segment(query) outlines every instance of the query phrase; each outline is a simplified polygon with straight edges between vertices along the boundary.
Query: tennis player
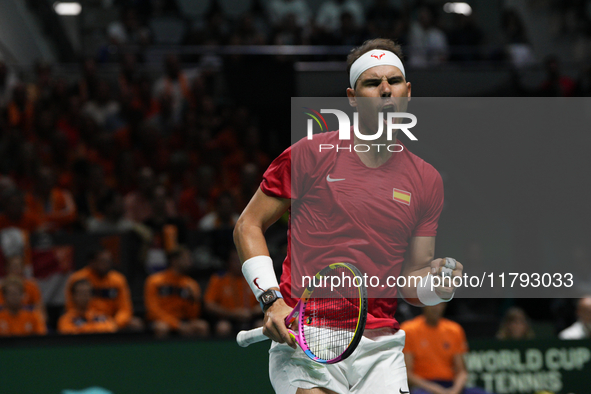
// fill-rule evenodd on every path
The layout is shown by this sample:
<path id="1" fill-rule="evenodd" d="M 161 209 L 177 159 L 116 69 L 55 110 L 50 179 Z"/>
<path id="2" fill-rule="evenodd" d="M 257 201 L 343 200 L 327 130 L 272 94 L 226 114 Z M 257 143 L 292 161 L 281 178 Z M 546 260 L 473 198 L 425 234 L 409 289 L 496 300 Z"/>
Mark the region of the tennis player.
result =
<path id="1" fill-rule="evenodd" d="M 438 221 L 443 204 L 443 183 L 440 175 L 433 167 L 405 149 L 396 153 L 374 147 L 366 153 L 349 149 L 351 144 L 364 143 L 355 135 L 353 140 L 340 140 L 335 131 L 315 135 L 313 140 L 303 139 L 286 150 L 272 163 L 264 174 L 262 183 L 236 224 L 234 238 L 243 265 L 242 271 L 265 312 L 264 334 L 273 340 L 270 351 L 270 380 L 276 392 L 282 394 L 357 393 L 409 393 L 403 352 L 405 335 L 394 317 L 397 305 L 397 298 L 369 298 L 366 331 L 358 347 L 350 357 L 338 364 L 318 364 L 308 358 L 289 336 L 284 320 L 301 294 L 292 294 L 292 269 L 295 264 L 334 254 L 342 261 L 342 256 L 351 256 L 349 261 L 366 271 L 374 270 L 406 276 L 419 276 L 426 279 L 419 283 L 408 281 L 406 287 L 399 289 L 405 299 L 416 306 L 433 305 L 450 300 L 454 292 L 453 287 L 431 287 L 432 278 L 447 268 L 445 259 L 434 259 L 435 239 Z M 347 59 L 350 83 L 346 93 L 351 103 L 362 98 L 374 98 L 383 105 L 390 100 L 411 97 L 411 84 L 406 79 L 400 46 L 388 39 L 373 39 L 351 51 Z M 264 236 L 265 230 L 287 211 L 297 207 L 298 214 L 290 217 L 288 253 L 284 261 L 280 285 L 277 281 Z M 321 156 L 317 155 L 319 142 L 340 147 Z M 360 119 L 360 132 L 367 135 L 376 133 L 371 124 Z M 453 276 L 462 275 L 462 264 L 453 261 Z M 305 246 L 301 251 L 307 255 L 303 258 L 293 251 L 296 244 Z M 378 139 L 371 143 L 403 144 L 398 140 L 392 142 Z M 292 160 L 297 169 L 292 177 Z"/>

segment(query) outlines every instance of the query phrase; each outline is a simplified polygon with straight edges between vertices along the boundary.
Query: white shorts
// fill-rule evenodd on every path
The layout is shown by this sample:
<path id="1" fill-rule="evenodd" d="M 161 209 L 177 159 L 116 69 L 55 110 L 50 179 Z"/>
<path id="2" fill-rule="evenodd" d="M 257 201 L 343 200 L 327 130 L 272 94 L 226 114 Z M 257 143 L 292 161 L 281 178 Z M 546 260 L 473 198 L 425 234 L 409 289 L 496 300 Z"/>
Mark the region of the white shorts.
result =
<path id="1" fill-rule="evenodd" d="M 405 339 L 405 331 L 399 330 L 395 334 L 382 330 L 366 330 L 356 350 L 345 360 L 335 364 L 320 364 L 309 359 L 300 348 L 294 349 L 284 344 L 273 342 L 270 349 L 269 370 L 271 383 L 277 394 L 295 394 L 298 388 L 309 389 L 316 387 L 326 388 L 340 394 L 371 393 L 390 393 L 397 394 L 409 392 L 403 350 Z"/>

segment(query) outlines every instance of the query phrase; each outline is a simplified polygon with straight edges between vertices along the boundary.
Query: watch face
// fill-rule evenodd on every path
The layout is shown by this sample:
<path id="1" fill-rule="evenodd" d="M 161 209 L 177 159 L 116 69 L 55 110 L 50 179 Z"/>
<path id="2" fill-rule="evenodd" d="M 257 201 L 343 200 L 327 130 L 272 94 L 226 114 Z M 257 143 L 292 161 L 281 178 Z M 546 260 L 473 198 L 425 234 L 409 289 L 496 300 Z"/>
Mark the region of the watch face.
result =
<path id="1" fill-rule="evenodd" d="M 272 300 L 274 295 L 273 293 L 265 293 L 262 295 L 262 299 L 263 303 L 266 303 Z"/>

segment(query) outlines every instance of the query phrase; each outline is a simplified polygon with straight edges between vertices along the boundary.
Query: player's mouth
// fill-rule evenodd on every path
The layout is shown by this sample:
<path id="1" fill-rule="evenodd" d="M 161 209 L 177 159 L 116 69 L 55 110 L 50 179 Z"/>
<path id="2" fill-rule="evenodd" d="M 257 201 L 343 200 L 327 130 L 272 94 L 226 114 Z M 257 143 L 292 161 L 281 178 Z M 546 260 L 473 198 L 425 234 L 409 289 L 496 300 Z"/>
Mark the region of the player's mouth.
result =
<path id="1" fill-rule="evenodd" d="M 381 108 L 381 112 L 385 113 L 392 112 L 396 112 L 396 107 L 391 103 L 387 103 Z"/>

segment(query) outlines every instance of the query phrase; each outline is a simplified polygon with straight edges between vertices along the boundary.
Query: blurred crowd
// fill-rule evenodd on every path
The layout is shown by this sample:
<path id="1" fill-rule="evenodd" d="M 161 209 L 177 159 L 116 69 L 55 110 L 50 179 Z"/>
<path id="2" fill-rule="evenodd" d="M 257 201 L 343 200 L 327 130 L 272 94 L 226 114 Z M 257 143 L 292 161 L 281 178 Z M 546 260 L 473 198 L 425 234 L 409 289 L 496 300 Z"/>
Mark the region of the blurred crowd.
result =
<path id="1" fill-rule="evenodd" d="M 447 62 L 471 62 L 481 60 L 497 61 L 506 60 L 518 68 L 530 65 L 536 61 L 530 38 L 520 11 L 507 5 L 500 15 L 500 39 L 487 36 L 482 25 L 484 16 L 469 7 L 442 7 L 442 3 L 421 0 L 393 2 L 388 0 L 373 0 L 367 3 L 356 0 L 326 0 L 313 7 L 307 0 L 250 0 L 248 9 L 239 15 L 231 14 L 216 0 L 210 0 L 201 17 L 184 15 L 176 1 L 117 1 L 121 15 L 119 20 L 110 24 L 106 31 L 105 44 L 101 51 L 101 60 L 116 61 L 118 53 L 124 52 L 130 47 L 146 47 L 159 41 L 158 26 L 149 22 L 159 18 L 176 18 L 182 33 L 175 43 L 185 45 L 336 45 L 355 46 L 370 38 L 381 37 L 393 39 L 402 45 L 411 67 L 431 67 Z M 586 62 L 591 54 L 591 2 L 584 0 L 557 1 L 533 0 L 527 3 L 531 13 L 542 7 L 550 15 L 552 38 L 565 35 L 574 41 L 573 59 Z"/>
<path id="2" fill-rule="evenodd" d="M 187 77 L 175 55 L 166 56 L 164 74 L 155 78 L 138 73 L 134 55 L 122 57 L 120 72 L 115 84 L 99 76 L 95 59 L 89 58 L 81 62 L 80 76 L 70 81 L 54 76 L 51 64 L 37 63 L 33 80 L 24 80 L 0 61 L 0 274 L 28 280 L 39 273 L 32 269 L 40 264 L 32 248 L 32 239 L 63 234 L 134 234 L 140 245 L 140 277 L 163 271 L 172 264 L 171 254 L 187 245 L 190 232 L 217 233 L 222 240 L 214 251 L 217 269 L 232 272 L 231 233 L 238 216 L 258 187 L 262 173 L 270 163 L 269 156 L 261 147 L 258 121 L 247 107 L 214 100 L 210 79 L 206 73 Z M 66 285 L 66 306 L 69 311 L 77 294 L 102 292 L 77 281 L 75 286 Z M 193 287 L 188 297 L 201 306 L 201 292 Z M 183 286 L 172 287 L 172 295 L 186 295 Z M 109 285 L 102 290 L 106 298 L 112 297 Z M 23 291 L 30 287 L 30 282 L 21 282 Z M 216 295 L 223 298 L 225 293 L 218 288 Z M 225 315 L 213 305 L 214 314 Z M 29 298 L 37 306 L 40 297 Z M 220 286 L 232 286 L 222 280 Z M 19 266 L 11 271 L 11 264 Z"/>

